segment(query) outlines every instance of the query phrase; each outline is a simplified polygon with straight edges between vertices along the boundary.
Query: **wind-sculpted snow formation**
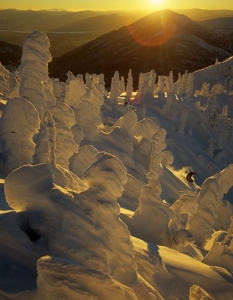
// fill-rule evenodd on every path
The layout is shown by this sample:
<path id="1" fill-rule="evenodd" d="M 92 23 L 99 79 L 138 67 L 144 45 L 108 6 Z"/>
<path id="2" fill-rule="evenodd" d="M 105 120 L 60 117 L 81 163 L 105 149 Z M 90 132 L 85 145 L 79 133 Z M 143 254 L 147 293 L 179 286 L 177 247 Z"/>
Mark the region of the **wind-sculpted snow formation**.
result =
<path id="1" fill-rule="evenodd" d="M 137 266 L 133 259 L 133 248 L 127 227 L 118 217 L 120 210 L 117 199 L 122 193 L 127 179 L 125 167 L 117 158 L 109 154 L 100 152 L 95 156 L 96 161 L 85 170 L 83 181 L 67 170 L 52 164 L 42 164 L 22 166 L 7 176 L 5 183 L 5 189 L 6 199 L 9 205 L 18 212 L 24 212 L 28 227 L 41 237 L 44 243 L 40 246 L 46 247 L 49 257 L 41 258 L 38 262 L 38 285 L 37 298 L 43 296 L 47 299 L 57 299 L 58 294 L 74 299 L 84 294 L 82 299 L 88 297 L 98 296 L 102 299 L 109 299 L 109 292 L 112 299 L 137 299 L 133 291 L 134 286 L 137 281 Z M 58 286 L 62 276 L 58 274 L 63 274 L 65 281 L 59 291 Z M 21 188 L 27 177 L 31 178 L 27 188 Z M 101 290 L 92 291 L 92 285 L 101 284 Z M 77 287 L 71 286 L 74 279 Z M 92 284 L 88 283 L 91 279 Z M 113 226 L 114 230 L 108 224 Z"/>
<path id="2" fill-rule="evenodd" d="M 3 110 L 1 119 L 0 120 L 0 130 L 1 152 L 2 157 L 3 157 L 5 173 L 8 173 L 21 166 L 25 164 L 31 164 L 33 160 L 33 156 L 35 151 L 35 144 L 33 141 L 33 136 L 38 133 L 40 125 L 40 121 L 39 117 L 38 112 L 32 104 L 28 101 L 19 97 L 8 100 Z"/>
<path id="3" fill-rule="evenodd" d="M 40 133 L 37 137 L 37 145 L 34 157 L 34 163 L 50 162 L 50 150 L 52 146 L 54 153 L 56 157 L 56 162 L 61 166 L 68 168 L 69 164 L 69 159 L 73 154 L 78 152 L 78 146 L 74 140 L 74 136 L 71 130 L 72 126 L 76 123 L 74 113 L 70 107 L 65 104 L 60 104 L 53 107 L 51 111 L 47 111 L 47 115 L 45 118 L 45 125 L 41 127 Z"/>
<path id="4" fill-rule="evenodd" d="M 187 223 L 187 228 L 195 238 L 197 245 L 205 243 L 209 239 L 211 238 L 211 234 L 213 230 L 218 213 L 219 202 L 222 201 L 224 194 L 226 194 L 233 185 L 233 165 L 231 164 L 225 169 L 212 177 L 209 177 L 203 184 L 198 194 L 196 199 L 197 203 L 197 209 L 195 213 L 190 217 Z"/>
<path id="5" fill-rule="evenodd" d="M 52 59 L 49 49 L 50 43 L 47 35 L 38 31 L 34 31 L 25 41 L 23 47 L 23 51 L 21 60 L 21 64 L 19 70 L 21 78 L 20 89 L 19 93 L 21 97 L 26 99 L 32 103 L 36 108 L 41 118 L 45 110 L 48 103 L 51 108 L 55 103 L 55 98 L 51 92 L 51 87 L 49 88 L 48 64 Z M 49 97 L 47 104 L 47 101 L 46 93 Z M 54 102 L 52 105 L 51 102 Z"/>
<path id="6" fill-rule="evenodd" d="M 170 209 L 167 205 L 163 203 L 161 197 L 160 199 L 162 188 L 159 179 L 161 171 L 160 169 L 161 167 L 162 152 L 166 146 L 165 141 L 166 131 L 160 127 L 155 134 L 151 143 L 150 158 L 150 167 L 147 174 L 148 183 L 142 187 L 141 195 L 139 199 L 139 205 L 134 214 L 132 219 L 132 223 L 123 218 L 128 225 L 133 235 L 146 240 L 146 241 L 164 245 L 168 246 L 172 243 L 170 241 L 168 224 L 171 217 L 172 213 Z M 156 216 L 157 221 L 153 225 L 151 222 L 151 220 Z"/>
<path id="7" fill-rule="evenodd" d="M 209 68 L 193 73 L 179 74 L 175 83 L 172 70 L 167 76 L 152 71 L 140 74 L 138 89 L 133 91 L 133 71 L 129 69 L 128 78 L 123 78 L 117 70 L 113 76 L 110 92 L 105 89 L 103 74 L 73 74 L 68 71 L 66 83 L 49 77 L 48 64 L 51 60 L 48 37 L 43 33 L 35 31 L 25 40 L 19 73 L 11 73 L 1 66 L 0 73 L 1 116 L 0 121 L 0 168 L 2 176 L 0 180 L 0 271 L 0 299 L 56 300 L 60 299 L 99 300 L 172 300 L 201 299 L 232 300 L 233 290 L 233 201 L 232 197 L 233 175 L 233 126 L 232 121 L 233 109 L 231 77 L 227 76 L 226 85 L 215 80 L 208 82 Z M 210 67 L 213 74 L 222 70 L 223 78 L 232 66 L 232 58 Z M 187 182 L 186 175 L 191 171 L 195 173 L 193 182 Z"/>

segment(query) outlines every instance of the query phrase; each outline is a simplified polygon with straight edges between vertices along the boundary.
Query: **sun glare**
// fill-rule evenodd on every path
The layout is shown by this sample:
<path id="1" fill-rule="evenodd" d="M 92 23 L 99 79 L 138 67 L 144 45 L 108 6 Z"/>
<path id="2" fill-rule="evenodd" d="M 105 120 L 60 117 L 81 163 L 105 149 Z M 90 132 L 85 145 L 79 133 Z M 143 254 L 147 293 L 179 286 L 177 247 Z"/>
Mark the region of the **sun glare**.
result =
<path id="1" fill-rule="evenodd" d="M 164 0 L 150 0 L 150 3 L 153 8 L 162 8 L 164 4 Z"/>

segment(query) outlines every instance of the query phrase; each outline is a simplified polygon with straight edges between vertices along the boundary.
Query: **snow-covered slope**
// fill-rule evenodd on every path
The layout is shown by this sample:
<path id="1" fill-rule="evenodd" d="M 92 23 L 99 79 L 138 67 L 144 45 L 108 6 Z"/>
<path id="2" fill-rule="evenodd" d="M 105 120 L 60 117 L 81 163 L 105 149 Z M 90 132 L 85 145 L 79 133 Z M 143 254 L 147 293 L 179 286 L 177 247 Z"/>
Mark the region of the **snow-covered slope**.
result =
<path id="1" fill-rule="evenodd" d="M 2 67 L 0 81 L 1 104 L 0 133 L 0 177 L 0 299 L 49 300 L 67 299 L 90 300 L 173 300 L 202 299 L 233 300 L 233 221 L 233 195 L 232 191 L 233 153 L 232 58 L 205 69 L 192 73 L 180 74 L 178 81 L 174 83 L 172 71 L 168 77 L 155 74 L 156 70 L 140 74 L 138 89 L 133 91 L 133 74 L 130 69 L 127 78 L 122 78 L 117 70 L 113 75 L 110 92 L 105 91 L 104 74 L 76 74 L 68 73 L 66 83 L 48 76 L 48 63 L 50 59 L 49 42 L 45 34 L 34 31 L 24 43 L 22 64 L 18 72 L 11 73 Z M 190 171 L 194 172 L 194 182 L 187 181 L 186 176 Z M 218 74 L 219 82 L 213 74 Z M 227 81 L 221 81 L 227 75 Z"/>
<path id="2" fill-rule="evenodd" d="M 209 83 L 213 86 L 215 84 L 219 83 L 224 85 L 229 84 L 231 84 L 231 89 L 233 82 L 232 84 L 233 72 L 233 57 L 229 57 L 229 58 L 222 62 L 216 62 L 216 64 L 200 70 L 193 72 L 194 80 L 194 88 L 197 89 L 201 89 L 203 83 Z"/>

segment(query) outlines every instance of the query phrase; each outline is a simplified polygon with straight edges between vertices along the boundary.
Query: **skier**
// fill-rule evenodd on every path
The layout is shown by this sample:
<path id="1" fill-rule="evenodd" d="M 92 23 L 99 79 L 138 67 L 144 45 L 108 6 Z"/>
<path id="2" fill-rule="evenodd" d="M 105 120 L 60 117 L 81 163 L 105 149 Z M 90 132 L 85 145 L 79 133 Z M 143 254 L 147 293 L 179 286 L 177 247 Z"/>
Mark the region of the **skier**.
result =
<path id="1" fill-rule="evenodd" d="M 186 177 L 187 181 L 190 182 L 194 182 L 194 180 L 193 175 L 197 175 L 197 173 L 193 172 L 189 172 Z"/>

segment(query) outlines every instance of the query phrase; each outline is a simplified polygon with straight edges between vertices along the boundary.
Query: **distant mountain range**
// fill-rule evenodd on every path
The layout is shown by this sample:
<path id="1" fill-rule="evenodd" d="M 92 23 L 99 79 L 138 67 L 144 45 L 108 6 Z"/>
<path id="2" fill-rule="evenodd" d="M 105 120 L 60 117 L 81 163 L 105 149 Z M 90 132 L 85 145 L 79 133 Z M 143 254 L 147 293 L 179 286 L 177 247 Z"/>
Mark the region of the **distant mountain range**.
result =
<path id="1" fill-rule="evenodd" d="M 208 30 L 221 31 L 233 31 L 233 17 L 228 17 L 226 18 L 222 18 L 212 19 L 198 22 L 203 27 Z"/>
<path id="2" fill-rule="evenodd" d="M 0 24 L 0 30 L 12 30 L 31 31 L 36 30 L 47 31 L 51 31 L 56 29 L 59 27 L 88 18 L 93 17 L 98 15 L 98 12 L 90 11 L 71 12 L 67 11 L 61 11 L 39 10 L 41 11 L 27 10 L 8 9 L 4 10 L 0 10 L 0 17 L 2 21 Z"/>
<path id="3" fill-rule="evenodd" d="M 41 11 L 0 10 L 0 18 L 5 21 L 0 23 L 0 41 L 2 36 L 6 37 L 10 29 L 14 41 L 19 41 L 19 36 L 15 29 L 22 30 L 25 37 L 33 30 L 40 30 L 46 32 L 51 42 L 51 52 L 53 56 L 53 60 L 49 67 L 50 77 L 58 77 L 62 80 L 66 80 L 66 74 L 70 69 L 74 74 L 97 73 L 104 73 L 107 87 L 109 86 L 114 73 L 117 69 L 122 76 L 127 77 L 128 71 L 132 69 L 135 79 L 135 85 L 140 72 L 147 72 L 153 69 L 159 75 L 167 75 L 172 69 L 176 77 L 179 72 L 184 73 L 186 69 L 190 72 L 209 66 L 214 63 L 217 58 L 221 61 L 233 54 L 233 11 L 206 11 L 193 9 L 182 11 L 194 16 L 199 14 L 199 21 L 194 21 L 185 15 L 168 10 L 155 12 L 144 17 L 138 13 L 127 14 L 123 12 L 114 13 L 85 11 L 81 12 Z M 14 46 L 3 43 L 1 47 L 0 60 L 4 65 L 20 65 L 21 48 L 11 48 Z M 210 18 L 214 16 L 223 18 L 203 20 L 205 14 Z M 66 52 L 63 56 L 56 57 L 61 51 Z"/>
<path id="4" fill-rule="evenodd" d="M 32 31 L 37 30 L 45 32 L 49 37 L 51 44 L 50 50 L 53 56 L 54 57 L 58 57 L 108 32 L 118 29 L 123 26 L 128 25 L 145 15 L 145 12 L 123 12 L 101 11 L 80 11 L 76 12 L 62 11 L 49 11 L 45 10 L 39 11 L 34 11 L 30 10 L 24 11 L 12 9 L 8 9 L 6 10 L 0 10 L 0 38 L 2 41 L 22 46 L 24 41 Z"/>
<path id="5" fill-rule="evenodd" d="M 233 10 L 218 10 L 200 9 L 195 8 L 191 9 L 181 9 L 173 10 L 176 12 L 180 14 L 184 14 L 191 19 L 196 21 L 200 21 L 211 20 L 219 18 L 224 18 L 233 17 Z"/>
<path id="6" fill-rule="evenodd" d="M 101 16 L 111 16 L 105 26 L 107 28 L 111 27 L 111 20 L 115 21 L 113 16 L 118 16 L 120 27 L 124 25 L 129 24 L 138 19 L 149 14 L 148 11 L 97 11 L 71 11 L 49 10 L 36 10 L 38 11 L 30 10 L 4 9 L 0 11 L 0 18 L 2 22 L 0 22 L 0 30 L 12 30 L 29 31 L 40 30 L 46 32 L 67 29 L 70 31 L 76 31 L 79 26 L 82 26 L 82 20 L 86 25 L 97 24 L 96 21 L 103 22 L 96 17 Z M 200 21 L 221 18 L 233 17 L 233 10 L 216 10 L 194 9 L 180 9 L 174 11 L 180 14 L 184 14 L 191 19 L 196 21 Z"/>
<path id="7" fill-rule="evenodd" d="M 133 23 L 129 26 L 125 26 L 115 31 L 106 34 L 62 56 L 54 59 L 49 68 L 51 76 L 56 76 L 63 80 L 66 80 L 66 74 L 68 70 L 72 71 L 75 75 L 79 73 L 83 74 L 87 73 L 104 73 L 106 81 L 106 85 L 109 86 L 115 70 L 118 70 L 122 76 L 126 77 L 130 68 L 137 79 L 140 72 L 148 72 L 153 69 L 159 75 L 168 75 L 171 69 L 177 77 L 178 72 L 184 73 L 186 69 L 191 72 L 213 64 L 217 59 L 222 60 L 232 55 L 231 48 L 220 39 L 219 36 L 206 30 L 198 24 L 185 16 L 169 10 L 166 10 L 153 13 Z"/>

